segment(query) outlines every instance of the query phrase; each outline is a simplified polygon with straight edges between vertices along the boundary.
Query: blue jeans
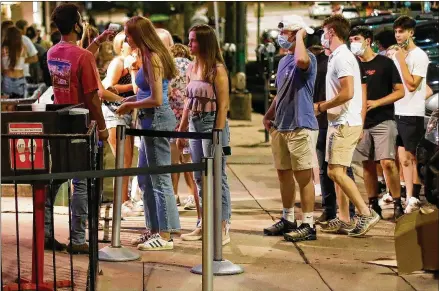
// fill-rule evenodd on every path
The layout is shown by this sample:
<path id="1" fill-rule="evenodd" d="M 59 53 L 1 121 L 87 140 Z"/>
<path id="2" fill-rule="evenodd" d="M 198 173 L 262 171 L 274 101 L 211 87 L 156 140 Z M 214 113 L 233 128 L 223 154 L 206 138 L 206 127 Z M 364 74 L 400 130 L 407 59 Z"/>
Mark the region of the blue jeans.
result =
<path id="1" fill-rule="evenodd" d="M 178 231 L 180 227 L 179 215 L 174 195 L 171 177 L 170 173 L 165 174 L 147 175 L 138 175 L 139 188 L 143 191 L 143 196 L 146 226 L 150 228 L 154 232 L 171 232 Z M 171 165 L 171 152 L 169 138 L 161 137 L 142 137 L 139 152 L 139 162 L 138 167 L 146 167 L 167 166 Z M 161 131 L 174 131 L 176 124 L 176 117 L 168 104 L 143 111 L 144 115 L 140 120 L 141 129 L 147 129 Z"/>
<path id="2" fill-rule="evenodd" d="M 335 190 L 334 182 L 329 178 L 327 172 L 328 164 L 325 160 L 326 141 L 327 135 L 327 128 L 320 128 L 317 143 L 317 155 L 319 164 L 320 174 L 320 179 L 322 195 L 322 205 L 326 214 L 328 219 L 332 219 L 336 217 L 337 209 L 336 193 Z M 352 202 L 349 202 L 349 209 L 350 215 L 352 218 L 355 214 L 355 208 Z M 353 172 L 351 167 L 347 167 L 347 175 L 355 181 L 354 178 Z"/>
<path id="3" fill-rule="evenodd" d="M 195 115 L 191 115 L 189 121 L 189 132 L 209 133 L 213 131 L 215 116 L 214 112 L 204 113 Z M 222 165 L 222 221 L 225 221 L 229 222 L 231 217 L 231 202 L 230 193 L 226 171 L 226 157 L 223 152 Z M 213 156 L 212 140 L 197 140 L 191 139 L 190 144 L 191 154 L 193 163 L 200 163 L 203 157 L 209 157 Z M 198 194 L 200 198 L 200 205 L 202 200 L 202 175 L 200 171 L 196 171 L 194 174 L 195 181 L 197 186 Z M 226 120 L 226 125 L 223 131 L 222 137 L 222 146 L 229 146 L 230 136 L 228 124 Z"/>
<path id="4" fill-rule="evenodd" d="M 72 213 L 71 222 L 72 223 L 71 230 L 71 237 L 73 245 L 79 245 L 87 243 L 85 237 L 86 222 L 88 218 L 88 203 L 87 180 L 83 180 L 73 179 L 72 183 L 73 185 L 73 191 L 71 199 L 71 209 Z M 53 187 L 53 197 L 51 197 L 50 192 L 46 193 L 45 214 L 45 238 L 52 238 L 51 223 L 52 219 L 51 215 L 51 211 L 53 211 L 53 204 L 58 191 L 61 185 L 56 183 Z"/>

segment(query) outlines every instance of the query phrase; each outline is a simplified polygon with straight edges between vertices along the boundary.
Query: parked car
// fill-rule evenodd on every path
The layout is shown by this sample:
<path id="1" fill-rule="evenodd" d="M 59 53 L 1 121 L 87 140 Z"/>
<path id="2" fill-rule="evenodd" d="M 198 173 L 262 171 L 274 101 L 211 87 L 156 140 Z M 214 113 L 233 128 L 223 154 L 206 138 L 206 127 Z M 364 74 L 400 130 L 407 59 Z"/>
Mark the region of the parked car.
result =
<path id="1" fill-rule="evenodd" d="M 332 10 L 331 3 L 329 2 L 315 2 L 314 4 L 309 7 L 309 15 L 311 18 L 326 17 L 331 15 L 332 14 Z"/>
<path id="2" fill-rule="evenodd" d="M 432 89 L 434 93 L 439 92 L 439 24 L 435 17 L 432 21 L 431 16 L 419 15 L 417 18 L 417 25 L 414 39 L 415 43 L 427 53 L 431 62 L 428 68 L 427 79 L 427 83 Z M 252 98 L 253 108 L 258 112 L 263 113 L 264 95 L 264 84 L 263 77 L 260 75 L 257 62 L 248 62 L 246 66 L 247 80 L 247 88 L 252 94 Z M 370 17 L 354 18 L 350 20 L 352 28 L 359 25 L 365 25 L 372 29 L 375 35 L 384 29 L 393 29 L 393 22 L 400 16 L 395 14 L 392 15 L 385 15 Z M 306 45 L 308 47 L 316 44 L 320 44 L 320 37 L 323 32 L 321 27 L 314 27 L 315 33 L 307 36 Z M 271 77 L 270 86 L 270 91 L 272 95 L 276 94 L 275 82 L 275 75 Z M 277 66 L 279 61 L 282 56 L 276 56 L 274 64 L 274 70 L 277 71 Z"/>
<path id="3" fill-rule="evenodd" d="M 358 9 L 355 7 L 342 7 L 342 15 L 347 19 L 358 18 L 360 16 L 359 13 Z"/>

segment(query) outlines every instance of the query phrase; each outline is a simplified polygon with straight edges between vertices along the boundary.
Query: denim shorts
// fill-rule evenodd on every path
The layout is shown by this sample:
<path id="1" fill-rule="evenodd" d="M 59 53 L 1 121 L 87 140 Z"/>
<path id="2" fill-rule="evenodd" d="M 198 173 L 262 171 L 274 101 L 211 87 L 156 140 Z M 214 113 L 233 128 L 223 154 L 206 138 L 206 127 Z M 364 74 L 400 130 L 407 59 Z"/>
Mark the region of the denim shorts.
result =
<path id="1" fill-rule="evenodd" d="M 24 77 L 18 78 L 11 78 L 3 75 L 2 80 L 2 94 L 9 95 L 11 99 L 14 98 L 23 98 L 25 97 L 26 85 L 26 80 Z"/>

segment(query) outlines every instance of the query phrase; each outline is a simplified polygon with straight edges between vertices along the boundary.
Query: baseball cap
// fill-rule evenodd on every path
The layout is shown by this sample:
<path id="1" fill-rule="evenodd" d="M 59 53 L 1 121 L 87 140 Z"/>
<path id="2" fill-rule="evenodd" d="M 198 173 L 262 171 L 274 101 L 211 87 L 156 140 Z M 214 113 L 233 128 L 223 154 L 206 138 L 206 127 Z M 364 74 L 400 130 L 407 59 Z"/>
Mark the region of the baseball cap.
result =
<path id="1" fill-rule="evenodd" d="M 278 28 L 283 30 L 296 31 L 301 29 L 304 28 L 308 34 L 313 34 L 314 32 L 315 31 L 304 22 L 303 18 L 297 15 L 291 15 L 293 16 L 284 17 L 282 21 L 279 23 Z"/>

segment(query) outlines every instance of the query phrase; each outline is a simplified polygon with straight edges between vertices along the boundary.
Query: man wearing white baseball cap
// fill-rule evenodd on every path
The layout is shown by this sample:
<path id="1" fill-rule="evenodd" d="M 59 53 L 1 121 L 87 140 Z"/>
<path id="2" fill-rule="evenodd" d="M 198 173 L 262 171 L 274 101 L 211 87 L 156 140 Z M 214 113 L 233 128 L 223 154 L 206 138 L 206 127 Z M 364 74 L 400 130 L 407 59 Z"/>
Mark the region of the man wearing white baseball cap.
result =
<path id="1" fill-rule="evenodd" d="M 283 206 L 283 216 L 280 221 L 264 230 L 264 234 L 274 236 L 283 235 L 286 241 L 294 242 L 317 239 L 313 216 L 315 195 L 312 177 L 312 168 L 318 164 L 315 158 L 316 141 L 318 133 L 318 125 L 313 108 L 313 95 L 317 69 L 317 62 L 315 56 L 305 48 L 305 38 L 308 33 L 313 34 L 313 30 L 305 24 L 302 18 L 298 16 L 290 16 L 279 23 L 280 33 L 278 37 L 279 45 L 289 52 L 281 60 L 278 67 L 276 83 L 278 91 L 275 99 L 263 119 L 264 126 L 269 131 L 272 138 L 272 149 L 275 167 L 277 171 L 280 184 L 280 189 Z M 295 184 L 293 176 L 295 177 L 300 189 L 302 212 L 302 224 L 298 227 L 294 214 L 295 192 Z"/>

